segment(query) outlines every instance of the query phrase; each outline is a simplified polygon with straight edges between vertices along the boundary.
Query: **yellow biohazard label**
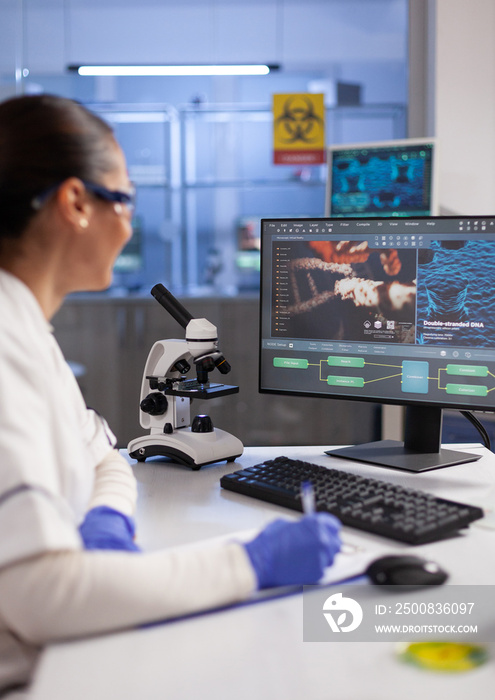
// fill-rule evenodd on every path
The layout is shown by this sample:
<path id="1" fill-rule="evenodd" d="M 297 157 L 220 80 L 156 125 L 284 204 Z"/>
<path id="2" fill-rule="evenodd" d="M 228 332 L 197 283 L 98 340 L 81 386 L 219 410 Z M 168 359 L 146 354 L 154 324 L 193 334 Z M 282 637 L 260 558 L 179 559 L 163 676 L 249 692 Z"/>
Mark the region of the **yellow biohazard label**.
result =
<path id="1" fill-rule="evenodd" d="M 313 165 L 325 163 L 325 116 L 324 95 L 311 93 L 296 93 L 292 94 L 273 94 L 273 127 L 274 163 L 288 165 Z"/>

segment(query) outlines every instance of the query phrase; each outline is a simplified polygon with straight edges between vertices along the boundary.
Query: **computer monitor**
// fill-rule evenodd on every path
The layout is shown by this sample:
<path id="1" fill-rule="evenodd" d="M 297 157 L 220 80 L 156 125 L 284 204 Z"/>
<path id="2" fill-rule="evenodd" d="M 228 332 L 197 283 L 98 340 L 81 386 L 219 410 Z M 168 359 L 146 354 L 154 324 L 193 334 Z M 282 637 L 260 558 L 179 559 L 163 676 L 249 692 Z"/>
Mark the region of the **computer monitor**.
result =
<path id="1" fill-rule="evenodd" d="M 133 273 L 141 271 L 143 264 L 143 248 L 142 219 L 138 216 L 134 216 L 132 220 L 132 236 L 115 261 L 114 268 L 114 273 Z"/>
<path id="2" fill-rule="evenodd" d="M 405 406 L 405 443 L 385 440 L 332 451 L 333 455 L 416 472 L 478 459 L 474 454 L 441 449 L 442 409 L 495 411 L 495 217 L 468 217 L 360 218 L 350 219 L 262 219 L 261 224 L 261 289 L 259 390 L 263 393 L 283 394 L 363 401 Z"/>
<path id="3" fill-rule="evenodd" d="M 325 200 L 325 216 L 340 217 L 430 216 L 438 214 L 437 197 L 438 150 L 435 139 L 424 138 L 332 146 L 327 149 L 327 178 Z"/>

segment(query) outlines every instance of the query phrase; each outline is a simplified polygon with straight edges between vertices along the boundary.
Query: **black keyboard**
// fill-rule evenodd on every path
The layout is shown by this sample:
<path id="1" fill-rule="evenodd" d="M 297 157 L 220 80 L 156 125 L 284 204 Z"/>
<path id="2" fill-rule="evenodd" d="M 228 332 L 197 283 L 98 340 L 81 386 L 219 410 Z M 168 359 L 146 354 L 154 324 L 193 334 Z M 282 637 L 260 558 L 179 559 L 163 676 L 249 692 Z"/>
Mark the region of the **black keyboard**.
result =
<path id="1" fill-rule="evenodd" d="M 436 497 L 428 493 L 349 473 L 282 456 L 222 477 L 220 483 L 223 488 L 298 511 L 303 511 L 301 488 L 303 482 L 312 483 L 315 497 L 315 510 L 332 513 L 345 525 L 410 544 L 421 544 L 438 540 L 454 533 L 484 516 L 480 508 Z"/>

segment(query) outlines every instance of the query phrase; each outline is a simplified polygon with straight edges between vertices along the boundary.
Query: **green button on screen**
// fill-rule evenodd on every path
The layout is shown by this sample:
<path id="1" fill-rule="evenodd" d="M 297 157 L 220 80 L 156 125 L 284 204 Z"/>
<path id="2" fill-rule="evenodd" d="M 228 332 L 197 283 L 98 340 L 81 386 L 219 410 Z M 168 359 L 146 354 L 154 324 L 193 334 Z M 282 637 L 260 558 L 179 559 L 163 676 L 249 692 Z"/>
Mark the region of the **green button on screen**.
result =
<path id="1" fill-rule="evenodd" d="M 292 358 L 274 358 L 273 362 L 273 366 L 281 368 L 302 369 L 308 369 L 308 360 L 304 359 Z"/>
<path id="2" fill-rule="evenodd" d="M 469 365 L 457 364 L 448 364 L 446 370 L 449 375 L 467 376 L 471 376 L 486 377 L 488 374 L 488 367 L 484 366 Z"/>
<path id="3" fill-rule="evenodd" d="M 327 359 L 327 363 L 329 366 L 346 367 L 355 367 L 360 368 L 364 367 L 365 363 L 363 358 L 356 357 L 338 356 L 329 356 Z"/>
<path id="4" fill-rule="evenodd" d="M 488 390 L 486 386 L 465 385 L 461 384 L 452 384 L 450 383 L 446 385 L 446 390 L 447 394 L 474 396 L 484 397 L 487 396 Z"/>
<path id="5" fill-rule="evenodd" d="M 327 384 L 333 386 L 340 386 L 360 388 L 364 387 L 364 379 L 360 377 L 329 376 L 327 378 Z"/>

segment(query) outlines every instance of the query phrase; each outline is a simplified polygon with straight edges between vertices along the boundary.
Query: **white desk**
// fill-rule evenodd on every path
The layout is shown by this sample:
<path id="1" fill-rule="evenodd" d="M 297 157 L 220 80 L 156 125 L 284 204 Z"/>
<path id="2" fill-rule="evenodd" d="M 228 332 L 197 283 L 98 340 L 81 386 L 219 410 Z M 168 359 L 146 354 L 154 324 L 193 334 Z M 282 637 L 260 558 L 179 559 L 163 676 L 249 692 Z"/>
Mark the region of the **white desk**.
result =
<path id="1" fill-rule="evenodd" d="M 492 662 L 464 674 L 437 674 L 408 666 L 397 659 L 394 643 L 310 643 L 302 641 L 302 595 L 294 595 L 172 622 L 153 627 L 52 646 L 43 653 L 33 688 L 32 700 L 184 700 L 264 700 L 389 700 L 445 697 L 454 700 L 493 698 L 495 683 L 495 644 L 492 649 Z M 141 545 L 148 549 L 188 543 L 241 530 L 260 527 L 276 516 L 299 517 L 287 510 L 219 489 L 220 475 L 280 454 L 302 457 L 310 461 L 417 487 L 440 495 L 475 504 L 495 503 L 495 456 L 479 446 L 474 449 L 483 453 L 481 461 L 415 475 L 325 457 L 321 447 L 279 448 L 248 448 L 236 463 L 211 465 L 194 472 L 182 466 L 152 462 L 134 465 L 139 485 L 138 531 Z M 450 572 L 452 584 L 495 584 L 495 530 L 472 525 L 464 536 L 414 548 L 414 553 L 430 556 Z M 389 551 L 411 550 L 408 546 L 345 528 L 343 534 L 368 546 L 384 547 Z"/>

